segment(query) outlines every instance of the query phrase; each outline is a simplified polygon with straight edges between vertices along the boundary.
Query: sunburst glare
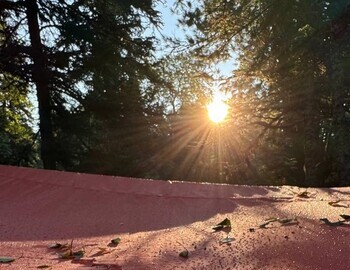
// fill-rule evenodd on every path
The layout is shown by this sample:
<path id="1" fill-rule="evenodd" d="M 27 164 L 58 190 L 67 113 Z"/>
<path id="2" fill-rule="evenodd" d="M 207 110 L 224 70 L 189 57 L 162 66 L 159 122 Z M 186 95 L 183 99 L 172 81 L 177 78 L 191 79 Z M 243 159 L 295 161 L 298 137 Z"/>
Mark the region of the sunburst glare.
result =
<path id="1" fill-rule="evenodd" d="M 228 112 L 228 105 L 218 96 L 216 97 L 215 97 L 213 101 L 207 105 L 208 115 L 211 121 L 212 121 L 215 123 L 219 123 L 223 121 L 224 121 L 227 116 Z"/>

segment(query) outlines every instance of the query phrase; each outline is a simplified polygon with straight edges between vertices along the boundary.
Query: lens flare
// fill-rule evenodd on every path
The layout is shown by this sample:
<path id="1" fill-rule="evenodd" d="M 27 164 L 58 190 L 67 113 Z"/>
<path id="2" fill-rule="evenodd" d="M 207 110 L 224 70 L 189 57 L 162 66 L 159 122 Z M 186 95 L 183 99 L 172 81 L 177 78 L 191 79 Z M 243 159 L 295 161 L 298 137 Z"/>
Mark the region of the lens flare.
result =
<path id="1" fill-rule="evenodd" d="M 219 99 L 217 99 L 207 105 L 208 115 L 211 121 L 212 121 L 215 123 L 219 123 L 223 121 L 224 121 L 228 113 L 228 105 L 221 100 Z"/>

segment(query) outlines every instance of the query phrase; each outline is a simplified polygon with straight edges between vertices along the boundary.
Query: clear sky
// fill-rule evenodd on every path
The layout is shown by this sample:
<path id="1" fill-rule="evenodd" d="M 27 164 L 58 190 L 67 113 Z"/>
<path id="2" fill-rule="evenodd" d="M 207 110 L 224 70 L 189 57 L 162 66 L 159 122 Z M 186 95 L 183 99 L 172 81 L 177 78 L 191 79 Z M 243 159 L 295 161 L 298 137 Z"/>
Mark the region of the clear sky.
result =
<path id="1" fill-rule="evenodd" d="M 176 0 L 165 0 L 164 2 L 157 5 L 156 9 L 160 11 L 161 13 L 163 25 L 160 33 L 156 33 L 156 36 L 162 40 L 162 35 L 168 37 L 175 37 L 179 39 L 185 39 L 185 35 L 191 35 L 190 30 L 184 31 L 183 27 L 178 26 L 178 22 L 179 16 L 170 11 L 172 7 L 173 9 L 175 4 Z M 232 58 L 228 61 L 219 63 L 216 67 L 219 71 L 221 76 L 231 76 L 233 70 L 237 68 L 238 63 L 236 59 L 237 54 L 234 54 Z M 218 88 L 214 92 L 218 95 L 222 95 L 224 99 L 226 95 L 219 91 L 218 92 L 220 82 L 217 82 L 215 88 Z M 166 50 L 161 50 L 160 56 L 162 53 L 166 53 Z M 159 46 L 162 47 L 162 41 Z"/>
<path id="2" fill-rule="evenodd" d="M 175 0 L 167 0 L 163 2 L 165 3 L 160 3 L 157 5 L 157 9 L 161 12 L 163 24 L 162 30 L 165 35 L 175 37 L 181 38 L 184 37 L 184 32 L 178 27 L 177 26 L 177 22 L 178 18 L 175 13 L 174 15 L 171 11 L 171 7 L 172 8 L 175 2 Z"/>
<path id="3" fill-rule="evenodd" d="M 170 9 L 174 7 L 176 0 L 165 0 L 164 2 L 157 5 L 157 10 L 161 11 L 163 26 L 161 31 L 164 36 L 171 37 L 175 37 L 180 39 L 184 39 L 186 33 L 189 34 L 189 31 L 185 32 L 182 27 L 178 27 L 178 16 L 172 13 Z M 232 70 L 238 65 L 234 55 L 231 60 L 218 64 L 218 67 L 222 75 L 231 75 Z M 158 33 L 157 35 L 160 39 L 162 35 Z"/>

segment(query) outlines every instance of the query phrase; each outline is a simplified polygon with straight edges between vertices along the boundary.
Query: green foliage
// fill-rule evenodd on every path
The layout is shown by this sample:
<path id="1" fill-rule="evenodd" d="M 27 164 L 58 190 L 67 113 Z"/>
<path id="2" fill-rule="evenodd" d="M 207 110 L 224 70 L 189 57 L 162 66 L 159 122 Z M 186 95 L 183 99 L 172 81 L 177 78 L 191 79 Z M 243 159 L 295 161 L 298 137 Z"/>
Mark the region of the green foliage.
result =
<path id="1" fill-rule="evenodd" d="M 187 47 L 157 61 L 155 55 L 155 38 L 149 29 L 160 25 L 159 15 L 154 6 L 157 1 L 42 1 L 27 0 L 18 2 L 6 1 L 0 5 L 0 65 L 0 163 L 32 166 L 36 164 L 36 136 L 31 129 L 30 104 L 28 100 L 28 88 L 35 86 L 39 104 L 41 157 L 45 167 L 87 172 L 129 176 L 255 184 L 292 184 L 310 186 L 333 185 L 345 185 L 350 183 L 350 113 L 348 68 L 350 51 L 349 38 L 349 1 L 315 1 L 237 0 L 177 1 L 175 13 L 182 14 L 181 25 L 192 30 L 194 35 L 187 36 Z M 214 87 L 218 86 L 218 75 L 211 67 L 220 61 L 229 59 L 233 55 L 237 57 L 239 65 L 232 75 L 219 81 L 221 89 L 230 94 L 231 117 L 222 125 L 214 125 L 208 121 L 205 108 Z M 175 45 L 184 45 L 178 40 L 173 40 Z"/>
<path id="2" fill-rule="evenodd" d="M 3 75 L 0 80 L 0 163 L 2 164 L 28 166 L 37 166 L 37 150 L 36 137 L 30 125 L 32 121 L 31 114 L 31 105 L 26 95 L 27 90 L 18 79 L 8 76 Z"/>
<path id="3" fill-rule="evenodd" d="M 140 4 L 122 4 L 111 1 L 101 1 L 94 3 L 87 3 L 81 4 L 82 13 L 75 17 L 76 9 L 71 9 L 59 18 L 63 25 L 67 24 L 68 29 L 63 29 L 59 44 L 66 49 L 71 48 L 73 44 L 79 46 L 78 56 L 82 63 L 72 63 L 80 73 L 82 83 L 87 91 L 82 96 L 78 106 L 69 111 L 62 105 L 55 116 L 55 121 L 58 127 L 57 132 L 57 140 L 60 145 L 58 155 L 59 162 L 65 169 L 80 171 L 131 176 L 141 176 L 144 172 L 143 161 L 148 159 L 150 152 L 149 146 L 152 142 L 152 108 L 147 104 L 158 79 L 153 67 L 153 38 L 142 34 L 146 23 L 157 23 L 157 13 L 153 10 L 151 1 Z M 70 28 L 79 25 L 85 25 L 90 29 L 86 31 L 94 35 L 76 35 L 80 30 Z"/>
<path id="4" fill-rule="evenodd" d="M 240 129 L 241 155 L 251 174 L 246 176 L 256 183 L 273 184 L 294 184 L 310 186 L 350 184 L 350 163 L 349 124 L 349 82 L 345 74 L 349 50 L 348 33 L 350 1 L 273 1 L 269 0 L 259 1 L 230 1 L 212 0 L 202 2 L 200 14 L 195 8 L 183 12 L 183 25 L 197 25 L 196 40 L 188 43 L 193 44 L 193 55 L 199 55 L 208 61 L 216 61 L 234 53 L 238 54 L 239 67 L 222 88 L 232 93 L 231 106 L 233 111 L 232 128 Z M 241 164 L 242 159 L 237 158 L 232 164 Z M 234 182 L 240 181 L 235 177 Z"/>
<path id="5" fill-rule="evenodd" d="M 3 25 L 6 33 L 4 44 L 1 48 L 1 55 L 11 56 L 12 65 L 6 58 L 1 58 L 0 70 L 18 76 L 21 80 L 35 84 L 39 103 L 40 126 L 42 157 L 45 167 L 55 168 L 56 164 L 62 169 L 110 174 L 129 175 L 139 175 L 139 171 L 144 172 L 142 161 L 147 159 L 150 145 L 152 145 L 154 124 L 153 116 L 149 113 L 158 110 L 155 106 L 148 105 L 151 94 L 158 79 L 153 67 L 154 37 L 144 34 L 147 27 L 158 24 L 158 13 L 153 9 L 155 1 L 133 1 L 125 3 L 106 0 L 96 2 L 86 1 L 26 1 L 5 6 L 5 10 L 1 13 Z M 17 31 L 17 27 L 24 28 L 29 27 L 29 35 L 24 35 Z M 35 63 L 35 68 L 31 69 L 30 62 Z M 43 73 L 38 76 L 39 69 Z"/>
<path id="6" fill-rule="evenodd" d="M 177 114 L 182 108 L 190 106 L 193 104 L 205 105 L 208 100 L 208 96 L 211 95 L 214 78 L 208 73 L 214 73 L 210 70 L 208 70 L 207 65 L 195 58 L 190 58 L 187 53 L 180 53 L 169 55 L 160 60 L 158 66 L 157 70 L 161 77 L 161 88 L 157 93 L 156 100 L 160 101 L 162 106 L 165 110 L 165 114 Z"/>

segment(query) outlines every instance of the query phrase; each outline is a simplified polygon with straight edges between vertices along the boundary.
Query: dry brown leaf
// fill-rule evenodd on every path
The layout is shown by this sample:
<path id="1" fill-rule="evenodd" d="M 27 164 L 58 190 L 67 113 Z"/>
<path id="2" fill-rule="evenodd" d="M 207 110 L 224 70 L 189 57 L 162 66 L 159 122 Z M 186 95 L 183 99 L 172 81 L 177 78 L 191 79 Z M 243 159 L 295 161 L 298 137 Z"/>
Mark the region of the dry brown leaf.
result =
<path id="1" fill-rule="evenodd" d="M 349 205 L 342 203 L 341 204 L 341 200 L 336 200 L 338 201 L 332 201 L 328 202 L 329 205 L 334 207 L 338 207 L 349 208 Z"/>

